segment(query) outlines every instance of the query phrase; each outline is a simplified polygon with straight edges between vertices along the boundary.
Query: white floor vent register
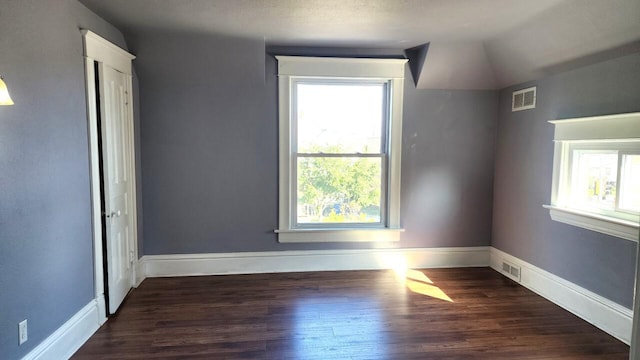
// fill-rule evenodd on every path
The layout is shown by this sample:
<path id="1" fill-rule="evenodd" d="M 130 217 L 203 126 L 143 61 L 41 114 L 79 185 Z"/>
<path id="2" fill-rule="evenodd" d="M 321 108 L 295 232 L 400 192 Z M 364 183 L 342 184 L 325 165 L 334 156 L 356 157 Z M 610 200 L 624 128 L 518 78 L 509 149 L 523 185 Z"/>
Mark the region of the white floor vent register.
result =
<path id="1" fill-rule="evenodd" d="M 517 282 L 520 282 L 521 278 L 521 268 L 518 266 L 512 264 L 503 260 L 502 263 L 502 273 L 513 280 Z"/>

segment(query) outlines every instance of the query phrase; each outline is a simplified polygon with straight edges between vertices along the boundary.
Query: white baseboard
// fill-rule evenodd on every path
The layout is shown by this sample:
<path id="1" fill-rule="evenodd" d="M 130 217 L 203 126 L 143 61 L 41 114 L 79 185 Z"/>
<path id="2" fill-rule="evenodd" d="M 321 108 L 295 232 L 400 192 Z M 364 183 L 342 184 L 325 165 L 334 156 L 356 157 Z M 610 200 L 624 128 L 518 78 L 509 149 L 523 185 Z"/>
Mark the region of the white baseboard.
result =
<path id="1" fill-rule="evenodd" d="M 98 300 L 92 300 L 59 328 L 25 356 L 22 360 L 68 359 L 97 331 L 100 326 L 101 319 L 104 318 L 104 313 L 99 313 Z"/>
<path id="2" fill-rule="evenodd" d="M 107 318 L 106 301 L 103 293 L 96 298 L 98 322 L 99 326 L 103 325 L 107 320 Z"/>
<path id="3" fill-rule="evenodd" d="M 399 267 L 418 268 L 461 267 L 481 267 L 489 265 L 490 255 L 489 247 L 462 247 L 458 248 L 382 249 L 290 251 L 231 253 L 189 254 L 155 255 L 144 255 L 141 260 L 143 269 L 146 277 L 161 277 L 207 275 L 290 272 L 387 269 Z"/>
<path id="4" fill-rule="evenodd" d="M 134 287 L 137 288 L 145 278 L 145 273 L 144 264 L 142 260 L 143 259 L 137 259 L 139 260 L 134 261 Z"/>
<path id="5" fill-rule="evenodd" d="M 577 285 L 513 256 L 495 248 L 491 248 L 491 267 L 502 274 L 502 259 L 521 267 L 521 279 L 520 284 L 576 315 L 627 344 L 630 344 L 633 312 L 629 309 Z"/>

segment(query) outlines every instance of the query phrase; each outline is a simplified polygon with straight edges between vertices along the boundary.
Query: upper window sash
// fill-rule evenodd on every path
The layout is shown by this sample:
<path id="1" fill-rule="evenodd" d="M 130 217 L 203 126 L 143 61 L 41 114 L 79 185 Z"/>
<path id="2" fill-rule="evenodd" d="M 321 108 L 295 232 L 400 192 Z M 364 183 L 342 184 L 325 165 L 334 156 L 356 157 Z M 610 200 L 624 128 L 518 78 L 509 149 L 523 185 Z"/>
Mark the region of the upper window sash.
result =
<path id="1" fill-rule="evenodd" d="M 314 153 L 307 151 L 299 152 L 299 140 L 298 136 L 299 130 L 298 107 L 298 85 L 352 85 L 356 86 L 361 85 L 383 85 L 383 100 L 381 104 L 382 111 L 380 144 L 377 151 L 372 151 L 360 152 L 364 154 L 388 154 L 388 138 L 390 129 L 389 127 L 391 112 L 391 81 L 387 79 L 357 79 L 327 78 L 290 76 L 290 96 L 291 102 L 290 106 L 291 110 L 290 116 L 291 134 L 292 139 L 291 144 L 291 153 L 305 154 Z M 339 152 L 330 152 L 333 153 L 341 153 Z"/>

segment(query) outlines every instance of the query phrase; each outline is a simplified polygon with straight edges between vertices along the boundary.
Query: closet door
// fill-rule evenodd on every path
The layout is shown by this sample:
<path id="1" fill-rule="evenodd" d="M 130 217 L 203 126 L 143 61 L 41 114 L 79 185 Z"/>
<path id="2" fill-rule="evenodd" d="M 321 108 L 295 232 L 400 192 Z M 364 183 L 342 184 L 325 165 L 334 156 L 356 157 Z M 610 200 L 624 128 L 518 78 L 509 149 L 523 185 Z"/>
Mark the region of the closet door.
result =
<path id="1" fill-rule="evenodd" d="M 132 183 L 133 155 L 132 143 L 133 135 L 133 123 L 129 116 L 130 96 L 128 89 L 128 75 L 124 74 L 105 65 L 101 65 L 100 77 L 101 139 L 102 149 L 105 212 L 104 218 L 106 233 L 106 257 L 108 288 L 108 301 L 109 313 L 115 313 L 129 291 L 132 287 L 134 254 L 133 241 L 132 197 L 134 196 Z"/>

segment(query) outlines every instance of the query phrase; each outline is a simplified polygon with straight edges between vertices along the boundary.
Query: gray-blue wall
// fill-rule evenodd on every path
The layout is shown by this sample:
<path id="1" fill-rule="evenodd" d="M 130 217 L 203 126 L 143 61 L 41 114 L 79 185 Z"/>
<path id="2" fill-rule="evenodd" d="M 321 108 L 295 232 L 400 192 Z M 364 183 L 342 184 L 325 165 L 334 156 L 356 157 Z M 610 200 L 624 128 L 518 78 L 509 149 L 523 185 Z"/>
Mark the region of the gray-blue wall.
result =
<path id="1" fill-rule="evenodd" d="M 192 34 L 142 34 L 127 37 L 131 49 L 137 55 L 136 68 L 140 80 L 141 128 L 145 254 L 197 253 L 315 249 L 361 248 L 381 245 L 347 243 L 303 244 L 279 244 L 273 231 L 277 227 L 278 171 L 278 136 L 276 63 L 273 57 L 265 55 L 265 43 L 259 40 Z M 494 142 L 497 113 L 497 93 L 490 91 L 436 91 L 416 90 L 407 68 L 405 85 L 402 174 L 402 206 L 404 233 L 400 242 L 382 245 L 386 247 L 436 247 L 490 245 Z M 358 49 L 347 52 L 363 55 Z"/>
<path id="2" fill-rule="evenodd" d="M 3 0 L 0 6 L 0 72 L 8 84 L 15 106 L 0 106 L 0 359 L 16 359 L 25 355 L 94 298 L 93 263 L 88 146 L 83 49 L 79 28 L 88 28 L 124 47 L 124 38 L 118 31 L 74 0 Z M 28 318 L 29 338 L 28 343 L 18 346 L 18 322 Z"/>
<path id="3" fill-rule="evenodd" d="M 640 54 L 635 54 L 569 71 L 533 82 L 505 89 L 500 92 L 500 99 L 495 167 L 493 229 L 493 246 L 627 307 L 632 308 L 636 253 L 636 243 L 580 228 L 552 221 L 547 210 L 541 206 L 550 202 L 553 158 L 553 127 L 547 120 L 640 111 Z M 535 109 L 511 113 L 511 91 L 537 85 L 537 105 Z"/>

